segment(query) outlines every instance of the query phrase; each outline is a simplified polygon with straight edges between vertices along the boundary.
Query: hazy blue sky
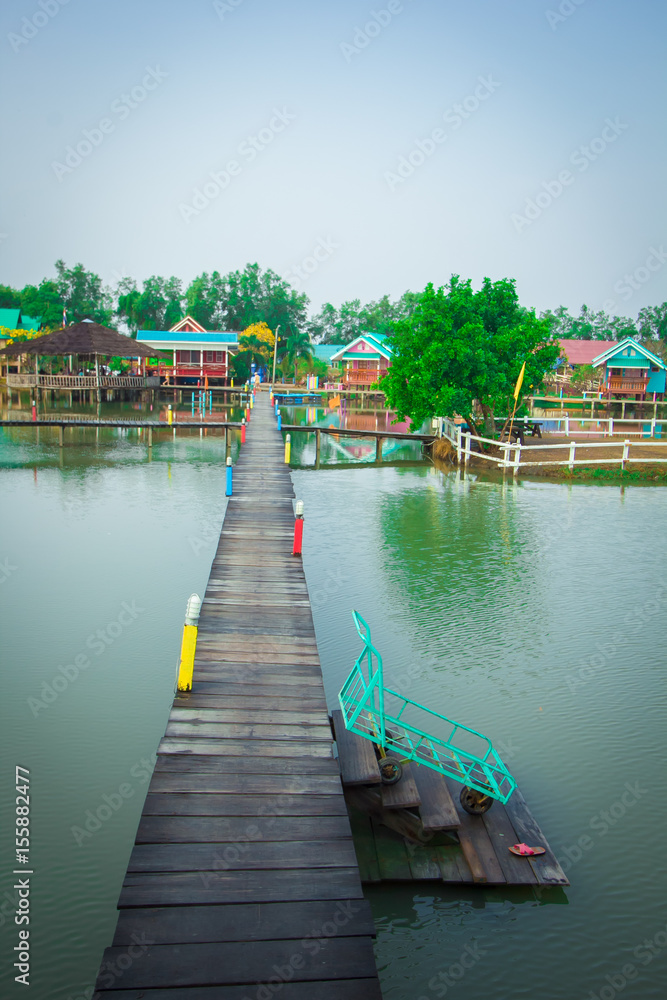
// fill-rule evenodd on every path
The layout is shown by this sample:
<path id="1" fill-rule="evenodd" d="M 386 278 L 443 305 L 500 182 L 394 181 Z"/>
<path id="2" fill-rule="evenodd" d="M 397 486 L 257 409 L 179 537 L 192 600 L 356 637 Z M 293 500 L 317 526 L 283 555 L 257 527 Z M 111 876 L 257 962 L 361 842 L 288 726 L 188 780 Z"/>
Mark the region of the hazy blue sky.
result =
<path id="1" fill-rule="evenodd" d="M 667 300 L 666 134 L 665 129 L 667 6 L 663 0 L 389 0 L 282 0 L 5 0 L 0 15 L 4 98 L 0 281 L 18 285 L 52 275 L 55 259 L 83 263 L 113 285 L 120 275 L 176 274 L 187 281 L 203 270 L 229 271 L 254 260 L 286 276 L 318 305 L 358 297 L 364 301 L 445 282 L 453 271 L 471 279 L 515 277 L 521 301 L 540 310 L 564 304 L 577 312 L 581 303 L 634 317 L 642 306 Z"/>

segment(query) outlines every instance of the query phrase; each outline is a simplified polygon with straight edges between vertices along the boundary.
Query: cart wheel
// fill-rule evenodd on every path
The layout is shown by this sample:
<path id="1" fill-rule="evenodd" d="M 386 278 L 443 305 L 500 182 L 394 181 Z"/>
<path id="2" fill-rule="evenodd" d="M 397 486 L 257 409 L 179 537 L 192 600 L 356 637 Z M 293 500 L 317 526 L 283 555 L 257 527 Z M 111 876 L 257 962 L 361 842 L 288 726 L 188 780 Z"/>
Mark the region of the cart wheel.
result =
<path id="1" fill-rule="evenodd" d="M 402 776 L 402 767 L 399 761 L 385 756 L 380 762 L 380 773 L 383 784 L 393 784 L 399 781 Z"/>
<path id="2" fill-rule="evenodd" d="M 481 815 L 490 809 L 494 801 L 492 797 L 467 786 L 463 786 L 460 795 L 460 801 L 463 808 L 466 812 L 472 815 Z"/>

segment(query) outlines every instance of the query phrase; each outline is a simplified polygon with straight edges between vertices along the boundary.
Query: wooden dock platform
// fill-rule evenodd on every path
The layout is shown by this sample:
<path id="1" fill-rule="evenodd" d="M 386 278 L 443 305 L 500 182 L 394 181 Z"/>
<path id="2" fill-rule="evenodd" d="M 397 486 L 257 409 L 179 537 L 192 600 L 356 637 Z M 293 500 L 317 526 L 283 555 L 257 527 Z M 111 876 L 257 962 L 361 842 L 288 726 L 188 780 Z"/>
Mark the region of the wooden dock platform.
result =
<path id="1" fill-rule="evenodd" d="M 294 521 L 292 482 L 267 397 L 259 394 L 234 476 L 234 495 L 229 501 L 202 606 L 192 692 L 175 697 L 118 903 L 120 913 L 112 945 L 105 953 L 95 990 L 102 1000 L 260 1000 L 279 991 L 282 1000 L 379 1000 L 381 996 L 372 947 L 374 928 L 369 905 L 364 898 L 327 710 L 306 582 L 300 559 L 291 556 Z"/>
<path id="2" fill-rule="evenodd" d="M 353 831 L 362 882 L 435 880 L 451 884 L 477 883 L 482 885 L 551 887 L 555 888 L 569 885 L 567 878 L 517 787 L 506 805 L 497 802 L 483 815 L 471 815 L 464 810 L 459 799 L 461 785 L 424 766 L 405 765 L 399 783 L 383 786 L 372 743 L 345 728 L 340 710 L 334 710 L 333 721 L 343 784 Z M 519 842 L 546 848 L 543 856 L 517 857 L 508 848 Z"/>

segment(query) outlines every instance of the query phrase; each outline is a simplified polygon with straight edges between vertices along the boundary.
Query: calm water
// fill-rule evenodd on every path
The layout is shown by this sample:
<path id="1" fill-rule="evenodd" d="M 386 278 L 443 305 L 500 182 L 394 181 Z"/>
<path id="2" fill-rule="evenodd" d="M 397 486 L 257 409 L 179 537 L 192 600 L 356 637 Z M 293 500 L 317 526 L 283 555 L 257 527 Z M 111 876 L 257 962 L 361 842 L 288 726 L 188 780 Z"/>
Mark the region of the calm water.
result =
<path id="1" fill-rule="evenodd" d="M 663 1000 L 667 985 L 667 922 L 663 849 L 665 823 L 665 579 L 667 491 L 649 487 L 620 488 L 501 480 L 439 472 L 427 466 L 363 467 L 293 471 L 296 493 L 307 503 L 304 560 L 330 704 L 358 652 L 350 609 L 363 613 L 385 658 L 387 678 L 411 696 L 487 733 L 497 742 L 572 881 L 571 889 L 536 894 L 527 890 L 444 889 L 434 884 L 369 888 L 378 930 L 376 951 L 385 997 L 395 1000 L 542 998 L 638 997 Z M 33 997 L 44 1000 L 87 997 L 116 922 L 115 906 L 137 826 L 155 748 L 162 736 L 172 698 L 184 604 L 191 591 L 204 589 L 225 506 L 221 440 L 214 437 L 166 438 L 155 445 L 150 464 L 143 444 L 131 436 L 68 448 L 61 468 L 57 447 L 28 430 L 1 434 L 3 685 L 1 741 L 3 815 L 12 801 L 13 766 L 31 768 Z M 14 943 L 10 841 L 6 836 L 0 909 L 2 998 L 17 995 L 9 956 Z M 89 837 L 85 819 L 99 810 L 105 818 Z M 76 656 L 89 664 L 75 678 Z"/>

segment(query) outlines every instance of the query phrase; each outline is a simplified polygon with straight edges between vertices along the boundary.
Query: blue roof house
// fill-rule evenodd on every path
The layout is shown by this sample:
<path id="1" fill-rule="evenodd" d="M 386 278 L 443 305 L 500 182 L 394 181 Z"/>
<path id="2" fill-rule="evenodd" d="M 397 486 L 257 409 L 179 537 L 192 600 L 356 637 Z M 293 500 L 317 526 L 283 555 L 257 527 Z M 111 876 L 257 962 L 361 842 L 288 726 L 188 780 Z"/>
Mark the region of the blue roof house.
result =
<path id="1" fill-rule="evenodd" d="M 594 367 L 602 369 L 601 387 L 608 399 L 615 397 L 633 397 L 637 400 L 644 400 L 651 395 L 654 400 L 665 395 L 667 363 L 643 345 L 632 338 L 627 338 L 619 343 L 613 344 L 605 351 L 594 358 L 591 363 Z"/>

